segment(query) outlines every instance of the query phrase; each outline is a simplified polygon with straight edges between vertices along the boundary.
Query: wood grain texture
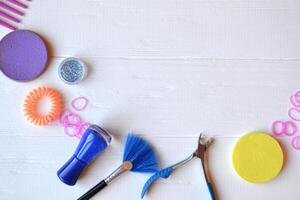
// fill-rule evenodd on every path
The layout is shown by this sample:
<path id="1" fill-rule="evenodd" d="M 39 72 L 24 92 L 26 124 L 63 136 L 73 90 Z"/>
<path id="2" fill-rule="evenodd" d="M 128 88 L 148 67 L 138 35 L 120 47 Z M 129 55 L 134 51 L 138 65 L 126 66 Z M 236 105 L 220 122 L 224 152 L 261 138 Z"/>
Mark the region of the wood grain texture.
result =
<path id="1" fill-rule="evenodd" d="M 186 1 L 180 0 L 141 1 L 123 0 L 110 1 L 104 0 L 37 0 L 32 2 L 23 23 L 24 28 L 33 30 L 42 35 L 49 45 L 49 67 L 39 79 L 26 83 L 20 83 L 9 80 L 0 72 L 0 108 L 1 112 L 0 133 L 0 199 L 6 200 L 25 199 L 76 199 L 118 166 L 122 155 L 122 140 L 127 132 L 134 132 L 148 139 L 158 152 L 163 167 L 168 166 L 190 154 L 195 149 L 198 133 L 203 132 L 217 139 L 209 151 L 209 166 L 220 200 L 264 200 L 299 199 L 300 172 L 299 174 L 300 153 L 291 148 L 289 138 L 279 138 L 285 151 L 287 159 L 282 173 L 272 182 L 260 185 L 250 184 L 240 179 L 235 173 L 230 163 L 231 150 L 238 137 L 247 132 L 257 130 L 269 132 L 271 122 L 276 119 L 288 119 L 286 112 L 290 105 L 287 97 L 300 87 L 300 47 L 299 30 L 300 2 L 292 0 L 283 1 L 217 0 Z M 88 97 L 90 101 L 88 108 L 80 114 L 84 120 L 99 124 L 111 132 L 114 137 L 112 145 L 88 169 L 74 188 L 62 184 L 56 176 L 56 171 L 74 151 L 78 140 L 65 136 L 61 127 L 56 123 L 46 127 L 37 128 L 27 122 L 22 113 L 22 106 L 25 95 L 29 90 L 42 85 L 55 87 L 62 92 L 69 108 L 71 99 L 80 95 Z M 179 169 L 168 179 L 157 182 L 146 199 L 160 200 L 169 199 L 210 200 L 201 169 L 200 161 L 196 159 L 184 167 Z M 120 178 L 98 195 L 94 199 L 138 199 L 143 185 L 149 176 L 130 173 Z M 59 80 L 57 68 L 62 59 L 69 56 L 78 56 L 86 62 L 89 68 L 89 74 L 85 81 L 75 86 L 68 86 Z M 0 37 L 8 32 L 4 29 L 0 29 Z"/>
<path id="2" fill-rule="evenodd" d="M 299 25 L 300 9 L 300 2 L 295 0 L 263 0 L 259 1 L 245 0 L 203 0 L 199 1 L 193 0 L 186 1 L 182 0 L 156 0 L 152 1 L 142 0 L 138 1 L 126 0 L 111 1 L 107 0 L 53 0 L 51 1 L 37 1 L 32 3 L 32 7 L 27 17 L 24 21 L 24 27 L 38 31 L 44 36 L 48 38 L 54 48 L 53 55 L 58 56 L 65 56 L 77 54 L 81 56 L 135 58 L 150 58 L 195 59 L 199 58 L 240 59 L 300 59 Z"/>

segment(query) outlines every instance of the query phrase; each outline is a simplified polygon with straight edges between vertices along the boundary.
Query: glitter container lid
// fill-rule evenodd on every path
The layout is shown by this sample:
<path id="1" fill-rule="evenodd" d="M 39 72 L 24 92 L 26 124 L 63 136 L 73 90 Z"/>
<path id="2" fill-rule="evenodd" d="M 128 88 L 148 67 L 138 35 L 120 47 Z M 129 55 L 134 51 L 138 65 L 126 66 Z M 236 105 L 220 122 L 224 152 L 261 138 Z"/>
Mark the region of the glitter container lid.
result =
<path id="1" fill-rule="evenodd" d="M 59 66 L 58 71 L 59 76 L 61 79 L 61 80 L 70 85 L 78 84 L 78 83 L 84 79 L 87 73 L 87 68 L 85 64 L 80 60 L 79 59 L 74 57 L 70 57 L 63 60 Z"/>

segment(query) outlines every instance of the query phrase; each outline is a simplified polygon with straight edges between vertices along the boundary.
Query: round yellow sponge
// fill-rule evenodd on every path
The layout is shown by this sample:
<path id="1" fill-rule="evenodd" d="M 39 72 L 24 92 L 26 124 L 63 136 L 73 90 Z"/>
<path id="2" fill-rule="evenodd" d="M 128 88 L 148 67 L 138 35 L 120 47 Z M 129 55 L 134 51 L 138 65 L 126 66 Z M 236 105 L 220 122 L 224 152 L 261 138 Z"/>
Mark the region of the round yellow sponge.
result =
<path id="1" fill-rule="evenodd" d="M 232 157 L 232 161 L 234 168 L 239 176 L 249 182 L 254 183 L 261 183 L 269 181 L 275 178 L 280 172 L 282 168 L 284 160 L 284 157 L 282 149 L 279 143 L 271 136 L 267 134 L 259 132 L 252 132 L 245 135 L 239 139 L 234 148 Z"/>

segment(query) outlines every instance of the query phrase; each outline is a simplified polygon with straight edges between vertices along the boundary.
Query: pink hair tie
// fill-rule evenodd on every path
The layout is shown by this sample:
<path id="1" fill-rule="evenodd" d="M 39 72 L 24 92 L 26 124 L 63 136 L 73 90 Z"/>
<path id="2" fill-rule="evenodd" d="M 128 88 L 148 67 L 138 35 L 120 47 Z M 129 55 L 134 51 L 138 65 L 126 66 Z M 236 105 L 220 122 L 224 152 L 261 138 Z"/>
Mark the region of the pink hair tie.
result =
<path id="1" fill-rule="evenodd" d="M 278 121 L 274 121 L 272 124 L 272 134 L 277 137 L 280 136 L 285 132 L 286 128 L 286 124 L 282 121 L 276 120 Z M 281 130 L 277 131 L 277 125 L 279 125 L 280 123 L 280 129 Z"/>
<path id="2" fill-rule="evenodd" d="M 295 123 L 291 121 L 281 121 L 277 120 L 272 123 L 272 134 L 277 137 L 283 135 L 281 134 L 285 134 L 287 136 L 293 136 L 297 131 L 297 127 Z M 277 126 L 281 127 L 280 128 L 279 131 Z"/>
<path id="3" fill-rule="evenodd" d="M 300 150 L 300 136 L 296 136 L 292 138 L 292 142 L 291 143 L 293 148 L 297 150 Z"/>
<path id="4" fill-rule="evenodd" d="M 300 121 L 300 111 L 298 108 L 290 108 L 288 111 L 288 115 L 291 119 L 296 121 Z M 299 116 L 295 116 L 298 115 L 299 115 Z"/>
<path id="5" fill-rule="evenodd" d="M 285 135 L 290 136 L 294 136 L 292 135 L 296 134 L 297 131 L 297 127 L 295 123 L 291 121 L 286 121 L 285 124 Z M 289 128 L 287 127 L 291 127 L 291 128 L 289 132 Z"/>
<path id="6" fill-rule="evenodd" d="M 67 126 L 70 125 L 79 125 L 77 124 L 81 123 L 81 119 L 80 116 L 74 113 L 69 113 L 66 115 L 65 116 L 63 120 L 63 124 Z"/>
<path id="7" fill-rule="evenodd" d="M 65 116 L 71 112 L 67 110 L 64 110 L 61 114 L 59 118 L 59 124 L 62 124 L 60 125 L 65 126 L 64 122 L 65 120 Z"/>
<path id="8" fill-rule="evenodd" d="M 75 127 L 77 128 L 77 135 L 76 133 L 75 137 L 80 138 L 81 138 L 83 134 L 86 130 L 87 129 L 89 128 L 91 124 L 86 122 L 82 123 L 77 125 L 79 126 Z"/>
<path id="9" fill-rule="evenodd" d="M 295 99 L 295 100 L 300 106 L 300 94 L 296 94 L 298 95 L 294 95 Z"/>
<path id="10" fill-rule="evenodd" d="M 78 134 L 78 132 L 77 125 L 69 124 L 71 125 L 68 125 L 64 127 L 64 131 L 66 134 L 67 135 L 72 137 L 76 137 Z"/>
<path id="11" fill-rule="evenodd" d="M 66 135 L 73 137 L 79 138 L 80 139 L 85 131 L 90 125 L 90 124 L 81 120 L 80 116 L 67 110 L 65 110 L 61 115 L 59 121 L 60 124 L 64 127 L 64 131 Z"/>
<path id="12" fill-rule="evenodd" d="M 83 134 L 90 125 L 89 123 L 82 121 L 79 115 L 74 113 L 67 110 L 65 110 L 61 115 L 59 119 L 59 123 L 64 127 L 64 130 L 65 134 L 72 137 L 81 138 Z M 81 96 L 72 100 L 71 105 L 73 109 L 77 111 L 81 111 L 85 109 L 86 108 L 88 104 L 88 99 L 85 97 Z M 78 104 L 79 101 L 79 106 Z"/>
<path id="13" fill-rule="evenodd" d="M 290 101 L 292 105 L 296 107 L 300 107 L 300 91 L 295 92 L 290 98 Z"/>
<path id="14" fill-rule="evenodd" d="M 290 97 L 290 101 L 292 105 L 296 107 L 300 107 L 300 97 L 295 95 L 293 95 Z"/>
<path id="15" fill-rule="evenodd" d="M 74 99 L 73 99 L 71 104 L 73 109 L 77 111 L 82 111 L 87 107 L 88 103 L 88 99 L 86 97 L 82 96 L 81 96 L 79 97 L 78 97 Z M 81 107 L 75 104 L 79 101 L 83 101 L 83 105 Z"/>

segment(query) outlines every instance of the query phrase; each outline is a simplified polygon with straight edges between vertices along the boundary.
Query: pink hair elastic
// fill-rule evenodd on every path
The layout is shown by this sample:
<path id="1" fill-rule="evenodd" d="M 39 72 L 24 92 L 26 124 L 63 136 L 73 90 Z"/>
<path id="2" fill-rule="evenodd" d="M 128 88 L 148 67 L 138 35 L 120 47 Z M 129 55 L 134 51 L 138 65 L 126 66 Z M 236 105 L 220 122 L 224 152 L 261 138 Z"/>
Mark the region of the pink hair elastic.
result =
<path id="1" fill-rule="evenodd" d="M 88 99 L 86 97 L 82 96 L 81 96 L 79 97 L 78 97 L 74 99 L 73 99 L 71 104 L 73 109 L 77 111 L 82 111 L 87 107 L 88 103 Z M 83 103 L 83 105 L 82 106 L 78 106 L 77 104 L 79 100 L 79 102 L 82 101 Z"/>
<path id="2" fill-rule="evenodd" d="M 292 136 L 297 133 L 297 128 L 296 124 L 292 121 L 283 121 L 277 120 L 272 123 L 272 131 L 273 135 L 277 137 L 283 134 L 285 134 L 287 136 Z M 279 125 L 279 129 L 277 132 L 278 127 Z M 289 128 L 290 126 L 290 130 Z"/>
<path id="3" fill-rule="evenodd" d="M 294 138 L 293 136 L 291 143 L 293 148 L 297 150 L 300 150 L 300 136 L 295 136 Z"/>
<path id="4" fill-rule="evenodd" d="M 85 122 L 81 124 L 78 124 L 80 125 L 76 127 L 77 129 L 77 135 L 76 133 L 75 137 L 80 138 L 81 138 L 83 134 L 86 130 L 91 124 L 86 122 Z"/>
<path id="5" fill-rule="evenodd" d="M 296 107 L 300 107 L 300 94 L 297 93 L 297 94 L 291 96 L 290 99 L 291 104 Z"/>
<path id="6" fill-rule="evenodd" d="M 81 119 L 80 116 L 74 113 L 70 113 L 66 114 L 66 115 L 63 120 L 63 124 L 67 125 L 65 126 L 72 125 L 76 125 L 81 123 Z"/>
<path id="7" fill-rule="evenodd" d="M 67 135 L 73 137 L 75 137 L 77 134 L 78 136 L 77 125 L 73 125 L 71 124 L 69 125 L 68 125 L 64 127 L 64 131 L 66 134 Z"/>
<path id="8" fill-rule="evenodd" d="M 85 131 L 86 131 L 87 128 L 89 128 L 90 124 L 85 122 L 84 123 L 72 124 L 70 124 L 64 127 L 64 131 L 68 136 L 75 137 L 80 139 Z"/>
<path id="9" fill-rule="evenodd" d="M 59 122 L 64 128 L 64 130 L 65 134 L 72 137 L 81 138 L 86 129 L 90 126 L 90 124 L 81 120 L 80 116 L 67 110 L 63 112 L 59 120 Z"/>
<path id="10" fill-rule="evenodd" d="M 284 134 L 288 136 L 294 136 L 292 135 L 296 134 L 297 130 L 297 127 L 295 123 L 291 121 L 286 121 L 285 124 L 285 132 Z M 289 127 L 291 128 L 289 132 Z"/>
<path id="11" fill-rule="evenodd" d="M 277 137 L 282 135 L 285 131 L 286 130 L 286 126 L 285 122 L 277 120 L 278 121 L 274 121 L 272 124 L 272 134 Z M 278 125 L 280 129 L 278 131 Z"/>
<path id="12" fill-rule="evenodd" d="M 291 119 L 296 121 L 300 121 L 300 113 L 300 109 L 296 108 L 290 108 L 288 111 L 288 115 Z M 299 116 L 295 116 L 295 114 L 298 114 Z"/>
<path id="13" fill-rule="evenodd" d="M 65 134 L 72 137 L 81 138 L 86 129 L 90 126 L 90 124 L 86 122 L 82 121 L 79 115 L 67 110 L 65 110 L 61 115 L 59 119 L 59 123 L 64 127 L 64 130 Z M 88 99 L 85 97 L 81 96 L 72 100 L 71 105 L 73 109 L 77 111 L 81 111 L 83 110 L 87 107 L 88 103 Z M 77 105 L 78 101 L 83 101 L 83 104 L 80 106 Z"/>
<path id="14" fill-rule="evenodd" d="M 65 125 L 64 120 L 65 122 L 65 116 L 71 112 L 67 110 L 64 110 L 61 114 L 59 118 L 59 122 L 63 127 Z"/>
<path id="15" fill-rule="evenodd" d="M 81 131 L 80 133 L 81 130 L 78 128 L 82 122 L 81 121 L 81 117 L 80 119 L 79 115 L 72 113 L 68 111 L 67 112 L 63 117 L 62 116 L 61 123 L 64 127 L 64 132 L 69 136 L 74 137 L 78 135 L 80 135 Z"/>
<path id="16" fill-rule="evenodd" d="M 65 110 L 61 115 L 59 119 L 59 123 L 63 126 L 65 127 L 71 125 L 76 125 L 81 123 L 82 122 L 80 116 L 67 110 Z"/>

